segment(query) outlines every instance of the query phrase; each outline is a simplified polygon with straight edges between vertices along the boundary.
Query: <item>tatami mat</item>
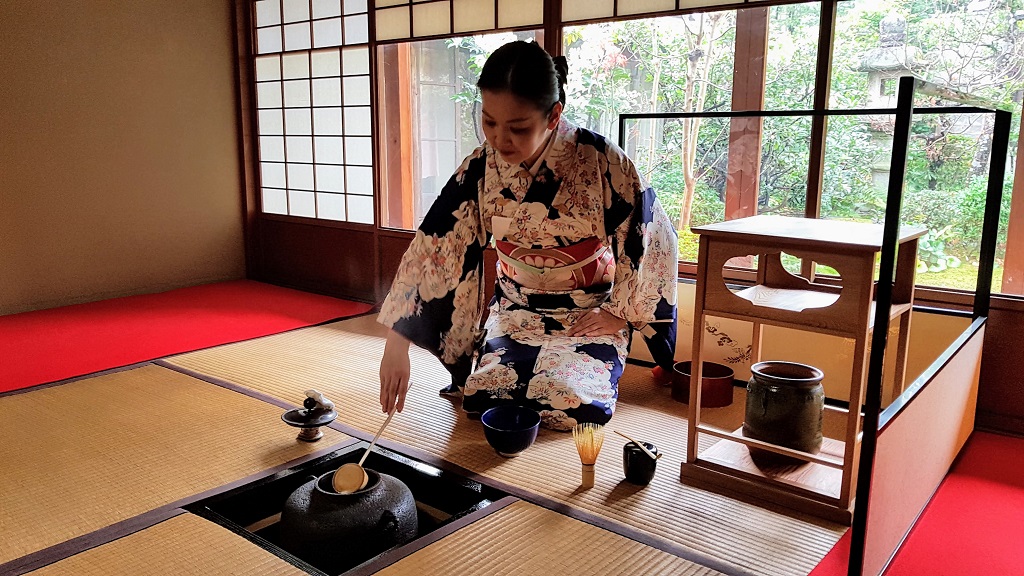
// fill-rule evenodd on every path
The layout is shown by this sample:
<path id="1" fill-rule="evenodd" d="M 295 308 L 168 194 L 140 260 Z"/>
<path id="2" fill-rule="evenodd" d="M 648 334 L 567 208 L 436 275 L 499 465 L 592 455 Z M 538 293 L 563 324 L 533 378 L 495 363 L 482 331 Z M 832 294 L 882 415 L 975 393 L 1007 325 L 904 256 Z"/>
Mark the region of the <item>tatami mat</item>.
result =
<path id="1" fill-rule="evenodd" d="M 304 572 L 224 528 L 196 516 L 185 513 L 143 530 L 114 541 L 83 552 L 29 573 L 33 576 L 73 575 L 77 576 L 156 575 L 224 576 L 231 575 L 300 575 Z"/>
<path id="2" fill-rule="evenodd" d="M 523 501 L 519 501 L 464 528 L 376 573 L 381 576 L 412 576 L 457 573 L 464 576 L 488 576 L 534 574 L 585 574 L 594 576 L 645 575 L 702 576 L 720 573 L 596 527 Z"/>
<path id="3" fill-rule="evenodd" d="M 280 421 L 281 408 L 162 367 L 145 366 L 0 398 L 0 535 L 0 564 L 294 460 L 346 438 L 332 429 L 318 444 L 296 442 L 296 431 Z"/>
<path id="4" fill-rule="evenodd" d="M 482 475 L 642 531 L 648 535 L 717 559 L 744 572 L 775 575 L 803 575 L 813 568 L 844 532 L 845 527 L 812 519 L 798 519 L 679 483 L 679 468 L 685 452 L 685 405 L 670 400 L 668 390 L 654 385 L 646 368 L 629 366 L 620 384 L 620 401 L 598 462 L 596 486 L 586 491 L 579 487 L 580 462 L 570 434 L 542 430 L 535 445 L 517 458 L 505 459 L 495 454 L 485 442 L 479 422 L 468 419 L 458 406 L 436 394 L 449 377 L 436 359 L 415 347 L 412 356 L 412 384 L 405 411 L 394 418 L 383 437 L 427 452 Z M 378 371 L 385 331 L 369 316 L 184 355 L 169 359 L 176 365 L 289 400 L 304 387 L 318 387 L 339 405 L 340 420 L 372 435 L 383 420 L 379 403 Z M 615 429 L 657 444 L 664 454 L 653 484 L 643 488 L 625 482 L 621 466 L 621 448 L 625 441 L 610 432 Z"/>

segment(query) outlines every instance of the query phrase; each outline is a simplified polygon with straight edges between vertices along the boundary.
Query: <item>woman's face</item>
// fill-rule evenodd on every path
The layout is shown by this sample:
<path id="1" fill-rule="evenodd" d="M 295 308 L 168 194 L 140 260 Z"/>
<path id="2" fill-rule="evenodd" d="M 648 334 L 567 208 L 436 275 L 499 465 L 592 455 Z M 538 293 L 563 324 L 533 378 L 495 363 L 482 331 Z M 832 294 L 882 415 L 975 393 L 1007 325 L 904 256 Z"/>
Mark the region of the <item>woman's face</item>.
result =
<path id="1" fill-rule="evenodd" d="M 486 139 L 490 146 L 498 152 L 504 160 L 512 164 L 535 161 L 540 154 L 550 132 L 557 126 L 562 109 L 562 103 L 556 103 L 549 113 L 544 113 L 531 103 L 508 92 L 481 90 L 482 106 L 483 128 Z"/>

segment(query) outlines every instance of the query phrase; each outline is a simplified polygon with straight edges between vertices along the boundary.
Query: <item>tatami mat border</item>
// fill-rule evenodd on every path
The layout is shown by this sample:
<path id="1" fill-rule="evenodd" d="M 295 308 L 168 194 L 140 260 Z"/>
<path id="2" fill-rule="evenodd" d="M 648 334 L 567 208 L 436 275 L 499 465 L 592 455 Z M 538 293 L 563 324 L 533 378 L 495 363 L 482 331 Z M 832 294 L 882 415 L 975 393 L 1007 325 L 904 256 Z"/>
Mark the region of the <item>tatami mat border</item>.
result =
<path id="1" fill-rule="evenodd" d="M 4 392 L 0 392 L 0 398 L 17 395 L 63 385 L 79 381 L 130 370 L 136 369 L 154 363 L 152 359 L 128 365 L 119 367 L 102 370 L 91 373 L 55 381 L 35 385 L 28 387 Z"/>
<path id="2" fill-rule="evenodd" d="M 7 576 L 17 576 L 56 562 L 147 528 L 186 512 L 182 507 L 297 466 L 330 453 L 350 446 L 361 441 L 356 438 L 348 438 L 338 443 L 235 481 L 159 507 L 147 512 L 21 557 L 0 565 L 0 574 Z"/>

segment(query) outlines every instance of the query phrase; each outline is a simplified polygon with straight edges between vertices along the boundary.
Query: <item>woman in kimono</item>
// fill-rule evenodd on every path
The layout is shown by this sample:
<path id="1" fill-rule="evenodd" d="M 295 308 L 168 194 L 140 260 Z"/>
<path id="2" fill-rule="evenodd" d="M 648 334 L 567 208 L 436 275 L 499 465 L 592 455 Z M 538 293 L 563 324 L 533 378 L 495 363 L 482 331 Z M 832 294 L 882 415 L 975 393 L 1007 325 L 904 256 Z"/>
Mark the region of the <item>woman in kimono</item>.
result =
<path id="1" fill-rule="evenodd" d="M 567 69 L 564 58 L 554 59 L 536 43 L 516 41 L 501 47 L 488 58 L 478 82 L 486 143 L 467 156 L 428 211 L 401 263 L 377 320 L 390 328 L 380 369 L 382 410 L 403 409 L 409 382 L 409 343 L 413 343 L 434 353 L 451 373 L 452 383 L 440 393 L 461 397 L 465 411 L 476 414 L 498 404 L 520 404 L 537 410 L 548 428 L 567 430 L 579 422 L 605 423 L 612 417 L 632 331 L 642 333 L 658 366 L 671 371 L 675 337 L 677 260 L 677 240 L 673 226 L 655 196 L 623 151 L 600 135 L 575 126 L 562 117 Z M 493 242 L 498 258 L 495 292 L 483 330 L 479 328 L 484 309 L 484 248 Z"/>

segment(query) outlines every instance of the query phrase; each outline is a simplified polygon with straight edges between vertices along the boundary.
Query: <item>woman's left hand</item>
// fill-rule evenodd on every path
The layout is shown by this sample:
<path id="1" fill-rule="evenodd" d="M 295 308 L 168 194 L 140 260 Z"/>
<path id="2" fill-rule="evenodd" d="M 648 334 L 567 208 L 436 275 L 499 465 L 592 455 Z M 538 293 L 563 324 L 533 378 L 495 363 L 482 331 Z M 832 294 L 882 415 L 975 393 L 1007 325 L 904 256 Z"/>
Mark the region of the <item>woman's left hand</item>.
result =
<path id="1" fill-rule="evenodd" d="M 597 308 L 580 316 L 573 325 L 568 328 L 565 333 L 568 336 L 597 336 L 612 335 L 616 334 L 627 326 L 627 322 L 611 313 L 601 308 Z"/>

